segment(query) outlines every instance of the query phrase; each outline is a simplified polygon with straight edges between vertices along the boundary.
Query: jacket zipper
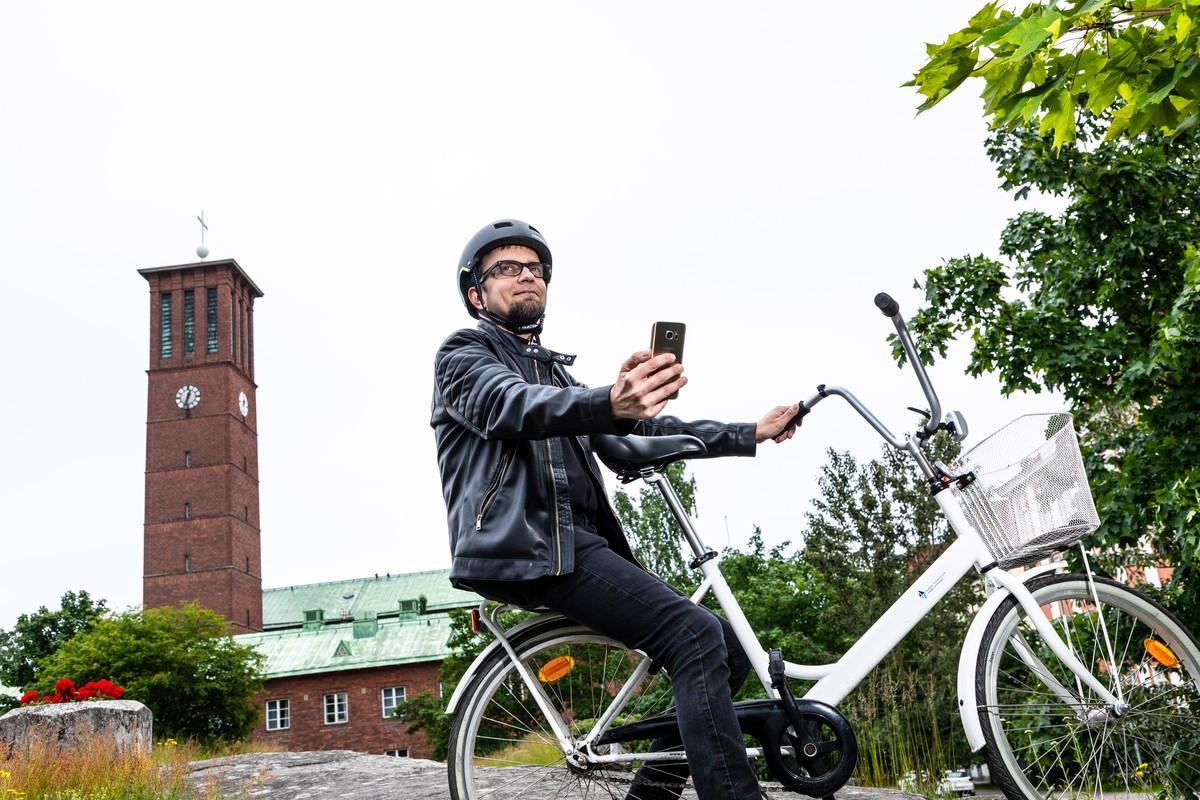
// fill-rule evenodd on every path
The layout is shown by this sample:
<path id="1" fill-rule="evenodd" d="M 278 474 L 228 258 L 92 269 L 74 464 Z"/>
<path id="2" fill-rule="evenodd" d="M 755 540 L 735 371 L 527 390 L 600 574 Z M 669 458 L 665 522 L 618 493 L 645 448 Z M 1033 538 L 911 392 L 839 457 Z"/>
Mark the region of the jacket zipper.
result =
<path id="1" fill-rule="evenodd" d="M 483 519 L 499 488 L 512 456 L 516 448 L 506 448 L 502 456 L 500 464 L 493 480 L 485 492 L 476 520 L 475 530 L 481 530 Z"/>
<path id="2" fill-rule="evenodd" d="M 547 465 L 550 471 L 550 485 L 555 518 L 555 528 L 554 532 L 555 542 L 555 555 L 556 559 L 555 574 L 561 574 L 562 565 L 561 546 L 561 522 L 559 514 L 557 491 L 553 470 L 552 450 L 550 444 L 550 439 L 545 439 Z M 548 377 L 552 386 L 557 385 L 554 376 L 553 364 L 550 364 Z M 534 364 L 535 371 L 539 384 L 541 384 L 540 369 L 535 359 Z"/>

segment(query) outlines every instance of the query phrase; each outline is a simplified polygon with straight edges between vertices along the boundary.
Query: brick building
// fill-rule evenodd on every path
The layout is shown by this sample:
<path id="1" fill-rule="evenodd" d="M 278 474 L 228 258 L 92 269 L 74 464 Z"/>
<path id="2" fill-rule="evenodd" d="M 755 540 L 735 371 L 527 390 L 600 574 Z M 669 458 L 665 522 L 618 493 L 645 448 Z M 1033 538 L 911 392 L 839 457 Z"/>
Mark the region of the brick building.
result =
<path id="1" fill-rule="evenodd" d="M 476 605 L 479 597 L 450 587 L 447 570 L 432 571 L 269 589 L 263 593 L 264 631 L 234 637 L 240 643 L 252 644 L 266 656 L 267 690 L 260 699 L 264 714 L 252 738 L 288 750 L 346 749 L 383 754 L 430 757 L 434 748 L 419 735 L 407 735 L 404 723 L 391 717 L 395 704 L 425 691 L 439 697 L 438 672 L 441 660 L 448 654 L 449 609 Z"/>
<path id="2" fill-rule="evenodd" d="M 446 570 L 262 590 L 253 306 L 263 293 L 236 261 L 229 259 L 138 270 L 150 286 L 149 352 L 145 492 L 143 607 L 152 608 L 194 601 L 227 618 L 236 640 L 254 645 L 266 658 L 266 691 L 260 699 L 263 715 L 253 737 L 289 749 L 347 749 L 397 755 L 429 756 L 433 750 L 421 737 L 405 734 L 403 723 L 389 718 L 396 703 L 427 690 L 438 695 L 437 675 L 449 635 L 449 609 L 478 603 L 477 596 L 451 588 Z"/>

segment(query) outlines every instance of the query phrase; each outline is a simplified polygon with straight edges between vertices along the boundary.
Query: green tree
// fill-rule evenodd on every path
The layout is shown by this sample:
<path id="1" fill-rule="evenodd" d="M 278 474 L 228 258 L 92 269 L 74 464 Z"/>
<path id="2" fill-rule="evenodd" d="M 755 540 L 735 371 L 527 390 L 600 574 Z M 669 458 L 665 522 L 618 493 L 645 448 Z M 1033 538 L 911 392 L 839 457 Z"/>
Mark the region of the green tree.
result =
<path id="1" fill-rule="evenodd" d="M 60 609 L 52 611 L 43 606 L 33 613 L 20 615 L 11 631 L 0 631 L 0 684 L 15 687 L 28 687 L 38 679 L 38 661 L 51 655 L 76 634 L 90 629 L 108 610 L 104 600 L 93 601 L 87 591 L 68 591 L 61 596 Z"/>
<path id="2" fill-rule="evenodd" d="M 788 660 L 809 663 L 823 662 L 835 656 L 829 644 L 829 631 L 841 624 L 833 618 L 838 603 L 827 575 L 805 558 L 803 553 L 785 541 L 768 549 L 764 544 L 761 529 L 756 526 L 744 549 L 729 548 L 721 556 L 721 570 L 764 648 L 780 648 Z M 742 696 L 757 696 L 762 694 L 761 686 L 751 677 Z M 709 599 L 708 604 L 716 611 L 716 604 Z"/>
<path id="3" fill-rule="evenodd" d="M 1200 427 L 1200 275 L 1198 193 L 1200 186 L 1200 140 L 1194 130 L 1168 140 L 1150 134 L 1133 141 L 1096 142 L 1100 130 L 1092 125 L 1077 145 L 1056 151 L 1051 141 L 1027 130 L 997 133 L 989 142 L 989 153 L 1006 187 L 1020 196 L 1032 190 L 1066 196 L 1068 205 L 1059 215 L 1027 210 L 1010 220 L 1002 232 L 999 259 L 981 255 L 952 258 L 924 272 L 925 303 L 911 324 L 922 352 L 944 355 L 949 341 L 968 336 L 973 343 L 969 373 L 996 372 L 1005 392 L 1048 389 L 1062 392 L 1072 408 L 1080 431 L 1092 487 L 1103 524 L 1094 541 L 1125 562 L 1140 542 L 1177 567 L 1165 600 L 1195 629 L 1200 620 L 1196 572 L 1200 559 Z"/>
<path id="4" fill-rule="evenodd" d="M 1173 134 L 1192 128 L 1200 117 L 1200 24 L 1200 3 L 1192 0 L 1083 0 L 1063 4 L 1048 0 L 1029 4 L 1017 13 L 990 1 L 965 26 L 938 45 L 927 45 L 928 59 L 910 82 L 926 100 L 918 110 L 930 109 L 974 75 L 983 79 L 984 112 L 995 128 L 1019 128 L 1035 124 L 1043 135 L 1052 132 L 1054 149 L 1074 139 L 1081 115 L 1101 118 L 1109 138 L 1154 131 Z"/>
<path id="5" fill-rule="evenodd" d="M 248 735 L 259 716 L 253 697 L 263 689 L 262 656 L 251 646 L 238 644 L 229 636 L 227 622 L 212 611 L 190 604 L 178 607 L 132 611 L 99 620 L 94 627 L 73 637 L 39 664 L 38 691 L 50 692 L 56 679 L 67 676 L 77 684 L 107 678 L 126 688 L 125 698 L 143 702 L 153 712 L 156 736 L 182 739 L 191 738 L 205 744 L 235 741 Z"/>
<path id="6" fill-rule="evenodd" d="M 614 508 L 625 530 L 635 555 L 644 566 L 678 589 L 689 592 L 699 584 L 694 572 L 687 566 L 681 529 L 657 488 L 644 484 L 639 487 L 636 501 L 624 489 L 617 489 L 614 498 Z M 665 469 L 665 476 L 671 483 L 686 513 L 693 517 L 696 513 L 695 479 L 687 474 L 685 461 L 677 461 Z"/>

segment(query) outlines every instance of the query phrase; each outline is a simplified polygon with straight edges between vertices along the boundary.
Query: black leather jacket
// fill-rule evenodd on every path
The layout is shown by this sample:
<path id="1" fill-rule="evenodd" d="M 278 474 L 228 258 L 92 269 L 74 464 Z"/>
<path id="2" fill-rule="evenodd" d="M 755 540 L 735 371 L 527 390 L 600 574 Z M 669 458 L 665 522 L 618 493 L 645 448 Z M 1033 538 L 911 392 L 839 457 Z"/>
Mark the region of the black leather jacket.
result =
<path id="1" fill-rule="evenodd" d="M 573 572 L 574 529 L 560 436 L 576 436 L 583 446 L 587 469 L 602 499 L 597 527 L 618 553 L 634 561 L 625 536 L 608 500 L 589 440 L 591 434 L 641 435 L 690 434 L 704 441 L 710 456 L 755 454 L 754 423 L 684 422 L 668 415 L 646 421 L 616 420 L 612 417 L 608 386 L 591 389 L 576 382 L 566 370 L 575 357 L 557 353 L 537 343 L 529 343 L 483 320 L 477 328 L 459 330 L 445 340 L 436 354 L 431 424 L 435 432 L 452 552 L 451 580 L 525 580 Z"/>

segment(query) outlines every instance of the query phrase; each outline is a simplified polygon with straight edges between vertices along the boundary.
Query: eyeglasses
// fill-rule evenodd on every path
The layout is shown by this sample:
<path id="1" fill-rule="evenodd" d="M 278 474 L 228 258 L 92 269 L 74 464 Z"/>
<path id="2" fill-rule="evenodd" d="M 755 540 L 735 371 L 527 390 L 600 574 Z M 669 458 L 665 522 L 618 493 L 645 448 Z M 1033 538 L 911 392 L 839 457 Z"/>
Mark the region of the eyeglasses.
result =
<path id="1" fill-rule="evenodd" d="M 514 260 L 500 260 L 491 265 L 480 277 L 481 282 L 494 272 L 506 277 L 518 277 L 524 269 L 528 269 L 533 278 L 548 280 L 551 272 L 551 264 L 539 262 L 522 262 Z"/>

